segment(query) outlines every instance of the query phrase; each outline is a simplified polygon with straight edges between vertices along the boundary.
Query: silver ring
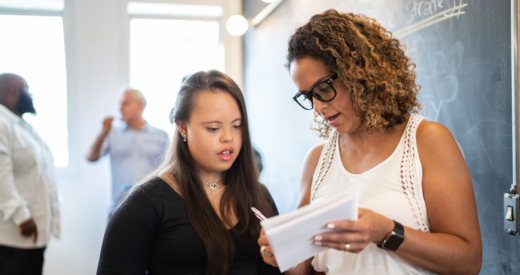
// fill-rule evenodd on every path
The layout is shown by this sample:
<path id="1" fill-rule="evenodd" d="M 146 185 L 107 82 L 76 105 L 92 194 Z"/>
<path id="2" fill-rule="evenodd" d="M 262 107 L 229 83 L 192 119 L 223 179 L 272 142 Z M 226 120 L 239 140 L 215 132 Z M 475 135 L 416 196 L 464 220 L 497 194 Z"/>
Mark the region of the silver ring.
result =
<path id="1" fill-rule="evenodd" d="M 274 255 L 267 252 L 266 251 L 266 246 L 262 246 L 261 249 L 261 254 L 267 257 L 271 257 Z"/>
<path id="2" fill-rule="evenodd" d="M 349 251 L 350 247 L 350 245 L 348 242 L 345 246 L 345 251 Z"/>

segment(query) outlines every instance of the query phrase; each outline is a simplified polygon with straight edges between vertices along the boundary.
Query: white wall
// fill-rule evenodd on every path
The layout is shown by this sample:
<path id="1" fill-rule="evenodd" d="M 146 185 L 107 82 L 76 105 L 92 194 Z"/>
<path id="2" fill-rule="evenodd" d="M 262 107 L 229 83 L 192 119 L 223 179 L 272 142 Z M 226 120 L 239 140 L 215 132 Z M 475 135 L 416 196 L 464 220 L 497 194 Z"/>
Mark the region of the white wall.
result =
<path id="1" fill-rule="evenodd" d="M 60 240 L 51 240 L 45 255 L 44 275 L 87 275 L 95 274 L 107 218 L 107 198 L 109 197 L 110 173 L 108 160 L 104 159 L 94 164 L 88 163 L 84 157 L 89 147 L 100 130 L 102 119 L 108 114 L 115 112 L 118 105 L 119 88 L 125 85 L 128 78 L 128 42 L 125 36 L 125 0 L 66 0 L 64 19 L 66 41 L 69 103 L 69 125 L 71 160 L 71 169 L 59 173 L 58 184 L 61 200 L 61 212 L 62 232 Z M 223 40 L 226 51 L 225 65 L 226 72 L 242 86 L 243 81 L 242 38 L 232 37 L 223 31 Z M 221 5 L 224 9 L 223 23 L 231 14 L 241 13 L 241 1 L 237 0 L 163 1 L 154 2 L 177 2 L 191 4 L 204 4 Z"/>

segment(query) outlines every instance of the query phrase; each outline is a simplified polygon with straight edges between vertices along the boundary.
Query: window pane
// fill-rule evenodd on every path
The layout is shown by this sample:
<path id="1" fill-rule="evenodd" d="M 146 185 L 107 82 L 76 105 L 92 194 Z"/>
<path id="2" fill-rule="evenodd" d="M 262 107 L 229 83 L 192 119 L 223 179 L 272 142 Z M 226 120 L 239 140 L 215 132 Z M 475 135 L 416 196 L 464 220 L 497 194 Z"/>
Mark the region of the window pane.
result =
<path id="1" fill-rule="evenodd" d="M 151 125 L 163 129 L 172 136 L 173 128 L 168 119 L 169 113 L 174 106 L 177 93 L 182 83 L 182 78 L 197 71 L 215 69 L 223 71 L 224 67 L 224 57 L 223 48 L 219 41 L 219 23 L 212 21 L 198 21 L 155 19 L 133 19 L 130 25 L 131 35 L 130 44 L 130 83 L 132 87 L 141 90 L 147 99 L 148 105 L 145 110 L 144 117 Z"/>
<path id="2" fill-rule="evenodd" d="M 36 12 L 48 12 L 48 13 L 52 12 L 56 13 L 57 12 L 62 12 L 64 8 L 64 0 L 0 0 L 0 9 L 9 11 Z"/>
<path id="3" fill-rule="evenodd" d="M 23 117 L 36 129 L 39 134 L 48 144 L 54 156 L 56 167 L 63 168 L 69 165 L 68 145 L 66 71 L 62 17 L 40 16 L 22 16 L 0 15 L 0 32 L 3 38 L 0 44 L 0 73 L 12 73 L 17 74 L 25 78 L 29 86 L 29 92 L 33 94 L 35 108 L 37 112 L 36 116 L 27 114 Z"/>

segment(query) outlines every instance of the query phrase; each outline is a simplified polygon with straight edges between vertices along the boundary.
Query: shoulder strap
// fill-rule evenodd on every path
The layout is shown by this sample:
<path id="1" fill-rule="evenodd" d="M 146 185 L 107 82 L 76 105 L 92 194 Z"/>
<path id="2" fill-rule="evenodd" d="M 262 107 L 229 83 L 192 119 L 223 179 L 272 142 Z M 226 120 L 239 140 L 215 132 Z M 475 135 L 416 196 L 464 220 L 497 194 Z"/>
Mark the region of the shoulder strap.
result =
<path id="1" fill-rule="evenodd" d="M 319 161 L 314 173 L 313 180 L 311 187 L 311 197 L 310 202 L 312 203 L 315 199 L 316 193 L 329 170 L 331 166 L 336 148 L 336 144 L 338 139 L 338 134 L 334 130 L 331 136 L 325 145 L 321 153 Z"/>
<path id="2" fill-rule="evenodd" d="M 415 114 L 410 116 L 410 120 L 405 130 L 405 141 L 403 153 L 401 160 L 400 167 L 401 180 L 403 192 L 408 199 L 412 214 L 416 224 L 416 229 L 425 232 L 429 232 L 429 228 L 426 223 L 426 212 L 422 209 L 422 205 L 419 200 L 419 194 L 418 189 L 422 187 L 422 183 L 417 177 L 416 169 L 423 169 L 420 167 L 415 167 L 415 159 L 418 155 L 416 145 L 416 134 L 418 126 L 424 119 L 424 117 Z"/>

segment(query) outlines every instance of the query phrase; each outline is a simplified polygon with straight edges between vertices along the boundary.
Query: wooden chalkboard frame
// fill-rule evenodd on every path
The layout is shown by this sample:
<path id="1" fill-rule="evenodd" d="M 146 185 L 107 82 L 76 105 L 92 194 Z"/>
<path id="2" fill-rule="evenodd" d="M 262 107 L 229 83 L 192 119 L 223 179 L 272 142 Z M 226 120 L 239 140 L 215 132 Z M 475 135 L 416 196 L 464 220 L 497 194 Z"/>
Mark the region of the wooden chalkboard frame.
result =
<path id="1" fill-rule="evenodd" d="M 518 166 L 520 163 L 520 118 L 520 72 L 519 49 L 520 37 L 518 33 L 520 30 L 520 3 L 516 0 L 511 0 L 511 24 L 512 22 L 511 31 L 511 45 L 513 61 L 512 63 L 512 85 L 513 89 L 512 94 L 512 103 L 513 117 L 512 116 L 513 131 L 513 181 L 511 186 L 510 193 L 518 193 L 520 190 L 520 186 L 518 181 L 520 178 L 520 170 Z"/>

